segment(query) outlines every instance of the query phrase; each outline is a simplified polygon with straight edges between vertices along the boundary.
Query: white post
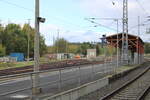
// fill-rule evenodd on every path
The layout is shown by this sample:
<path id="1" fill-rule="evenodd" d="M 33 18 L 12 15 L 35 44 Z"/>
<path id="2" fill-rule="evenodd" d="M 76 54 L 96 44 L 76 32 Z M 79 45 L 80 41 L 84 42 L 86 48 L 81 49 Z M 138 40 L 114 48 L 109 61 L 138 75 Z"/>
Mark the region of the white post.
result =
<path id="1" fill-rule="evenodd" d="M 117 69 L 119 65 L 119 60 L 118 62 L 119 58 L 119 50 L 118 52 L 119 46 L 119 44 L 118 37 L 119 39 L 118 35 L 118 19 L 116 20 L 117 22 Z"/>

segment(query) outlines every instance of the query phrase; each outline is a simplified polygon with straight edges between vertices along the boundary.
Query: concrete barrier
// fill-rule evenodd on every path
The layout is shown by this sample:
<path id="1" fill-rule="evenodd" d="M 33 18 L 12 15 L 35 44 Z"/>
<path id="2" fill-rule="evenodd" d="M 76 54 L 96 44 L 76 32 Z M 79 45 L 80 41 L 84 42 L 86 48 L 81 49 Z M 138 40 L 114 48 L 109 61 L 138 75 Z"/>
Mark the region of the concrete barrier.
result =
<path id="1" fill-rule="evenodd" d="M 100 79 L 93 82 L 88 83 L 76 88 L 63 92 L 50 97 L 45 98 L 44 100 L 75 100 L 80 97 L 95 91 L 107 85 L 108 85 L 108 78 L 102 78 L 104 79 Z"/>

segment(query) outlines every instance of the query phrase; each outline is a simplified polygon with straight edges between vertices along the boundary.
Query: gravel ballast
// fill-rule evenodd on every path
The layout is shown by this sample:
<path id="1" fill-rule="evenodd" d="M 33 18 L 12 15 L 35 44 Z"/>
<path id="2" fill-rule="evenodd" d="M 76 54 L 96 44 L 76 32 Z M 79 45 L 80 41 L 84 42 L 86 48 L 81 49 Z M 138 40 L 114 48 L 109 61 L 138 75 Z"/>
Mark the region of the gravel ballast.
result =
<path id="1" fill-rule="evenodd" d="M 126 82 L 130 80 L 141 72 L 148 66 L 149 66 L 150 62 L 146 62 L 142 64 L 137 68 L 134 69 L 136 70 L 129 71 L 129 72 L 124 74 L 121 76 L 117 77 L 115 75 L 116 79 L 111 80 L 113 79 L 111 78 L 110 84 L 96 91 L 84 96 L 79 98 L 78 100 L 98 100 L 107 94 L 114 90 L 122 85 Z"/>

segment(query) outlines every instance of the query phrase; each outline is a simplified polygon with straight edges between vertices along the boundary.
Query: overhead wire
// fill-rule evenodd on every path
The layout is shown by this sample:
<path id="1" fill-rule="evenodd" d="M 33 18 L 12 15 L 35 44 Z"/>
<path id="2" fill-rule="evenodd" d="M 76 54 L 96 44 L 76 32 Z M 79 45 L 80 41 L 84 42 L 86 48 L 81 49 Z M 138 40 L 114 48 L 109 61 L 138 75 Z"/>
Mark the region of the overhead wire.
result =
<path id="1" fill-rule="evenodd" d="M 149 15 L 149 11 L 148 13 L 147 11 L 142 5 L 139 0 L 135 0 L 139 6 L 145 13 Z"/>
<path id="2" fill-rule="evenodd" d="M 33 12 L 34 12 L 34 10 L 27 8 L 23 6 L 21 6 L 19 5 L 6 0 L 0 0 L 0 2 L 1 2 L 14 6 L 28 11 Z M 77 25 L 78 24 L 74 24 L 71 22 L 67 21 L 63 19 L 58 18 L 54 17 L 56 18 L 53 17 L 55 19 L 57 19 L 63 22 L 65 22 L 65 25 L 67 23 L 75 26 L 79 28 L 79 27 L 82 28 L 89 28 L 89 27 Z M 98 23 L 96 24 L 102 27 L 107 28 L 107 29 L 116 31 L 116 30 L 105 25 L 103 25 Z M 110 1 L 114 2 L 112 0 Z M 53 16 L 49 16 L 51 17 Z M 46 12 L 46 14 L 47 14 L 47 13 Z"/>
<path id="3" fill-rule="evenodd" d="M 116 31 L 116 29 L 109 27 L 105 25 L 99 23 L 92 20 L 86 19 L 86 20 L 99 26 L 102 27 L 106 28 L 110 30 Z"/>
<path id="4" fill-rule="evenodd" d="M 27 8 L 23 6 L 21 6 L 17 4 L 4 0 L 0 0 L 0 2 L 2 2 L 16 7 L 21 8 L 28 11 L 33 12 L 35 12 L 31 9 Z"/>
<path id="5" fill-rule="evenodd" d="M 21 6 L 17 4 L 10 2 L 9 2 L 5 0 L 0 0 L 0 2 L 2 2 L 16 7 L 19 8 L 32 12 L 34 12 L 34 10 L 27 8 L 23 6 Z M 68 23 L 70 27 L 70 24 L 79 28 L 79 27 L 82 28 L 88 28 L 86 26 L 82 26 L 75 24 L 72 23 L 68 21 L 64 21 L 63 19 L 57 18 L 55 16 L 55 18 L 51 16 L 49 16 L 55 19 L 57 19 L 62 22 L 65 22 L 65 24 Z"/>
<path id="6" fill-rule="evenodd" d="M 46 15 L 54 19 L 58 19 L 55 21 L 59 21 L 58 20 L 64 23 L 65 24 L 69 23 L 68 24 L 69 26 L 72 25 L 77 27 L 75 28 L 90 28 L 87 26 L 83 26 L 76 24 L 73 23 L 67 20 L 65 20 L 61 18 L 50 16 L 46 13 L 45 12 Z M 18 5 L 14 3 L 6 1 L 7 0 L 0 0 L 0 2 L 2 2 L 16 7 L 24 9 L 31 12 L 34 12 L 34 10 L 27 8 L 23 6 Z"/>

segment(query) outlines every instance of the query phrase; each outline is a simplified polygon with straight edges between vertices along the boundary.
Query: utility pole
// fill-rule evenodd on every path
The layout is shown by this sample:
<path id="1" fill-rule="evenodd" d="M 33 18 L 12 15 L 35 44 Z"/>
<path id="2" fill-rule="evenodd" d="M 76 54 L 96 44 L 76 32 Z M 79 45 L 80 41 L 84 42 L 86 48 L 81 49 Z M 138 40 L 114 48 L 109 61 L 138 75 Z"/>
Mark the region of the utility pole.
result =
<path id="1" fill-rule="evenodd" d="M 27 55 L 27 60 L 29 63 L 29 59 L 30 57 L 29 58 L 30 50 L 30 30 L 28 28 L 28 42 Z M 30 20 L 32 19 L 28 19 L 28 24 L 30 29 Z"/>
<path id="2" fill-rule="evenodd" d="M 147 28 L 146 31 L 147 34 L 150 34 L 150 28 Z M 147 20 L 149 23 L 150 19 L 150 16 L 146 17 L 148 18 Z"/>
<path id="3" fill-rule="evenodd" d="M 1 25 L 1 19 L 0 21 L 0 27 Z"/>
<path id="4" fill-rule="evenodd" d="M 138 16 L 138 31 L 137 44 L 137 49 L 138 61 L 138 65 L 140 63 L 139 54 L 139 42 L 140 30 L 140 16 Z"/>
<path id="5" fill-rule="evenodd" d="M 119 21 L 120 20 L 116 19 L 117 25 L 117 69 L 119 65 L 119 49 L 118 51 L 119 47 L 119 42 L 118 38 L 120 37 L 118 37 L 119 31 Z"/>
<path id="6" fill-rule="evenodd" d="M 2 45 L 2 38 L 0 38 L 0 45 Z M 2 26 L 1 21 L 0 19 L 0 28 Z"/>
<path id="7" fill-rule="evenodd" d="M 59 52 L 59 28 L 57 31 L 57 56 Z"/>
<path id="8" fill-rule="evenodd" d="M 35 31 L 34 46 L 34 72 L 40 72 L 39 71 L 39 19 L 38 21 L 39 15 L 39 0 L 35 0 Z M 38 88 L 39 84 L 39 75 L 40 74 L 36 73 L 33 75 L 33 90 L 32 88 L 33 98 L 37 97 L 36 96 L 40 91 L 39 86 Z"/>
<path id="9" fill-rule="evenodd" d="M 67 50 L 68 45 L 67 44 L 68 44 L 66 39 L 66 52 L 67 54 L 68 52 L 68 48 Z"/>
<path id="10" fill-rule="evenodd" d="M 93 20 L 97 19 L 102 20 L 112 20 L 116 22 L 117 27 L 117 68 L 119 65 L 119 52 L 118 47 L 119 49 L 119 44 L 118 43 L 119 43 L 118 39 L 119 27 L 119 20 L 123 20 L 119 18 L 88 18 L 87 20 L 93 23 L 95 23 Z M 91 20 L 93 21 L 89 20 L 89 19 L 93 19 Z"/>
<path id="11" fill-rule="evenodd" d="M 55 48 L 56 44 L 55 46 L 56 41 L 55 43 L 55 38 L 53 34 L 53 51 L 51 52 L 56 53 L 55 51 L 56 47 Z"/>
<path id="12" fill-rule="evenodd" d="M 123 0 L 123 27 L 122 40 L 122 58 L 123 62 L 126 61 L 127 61 L 128 64 L 128 0 Z"/>

